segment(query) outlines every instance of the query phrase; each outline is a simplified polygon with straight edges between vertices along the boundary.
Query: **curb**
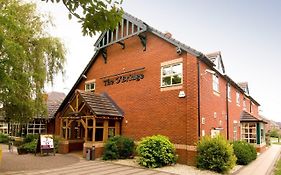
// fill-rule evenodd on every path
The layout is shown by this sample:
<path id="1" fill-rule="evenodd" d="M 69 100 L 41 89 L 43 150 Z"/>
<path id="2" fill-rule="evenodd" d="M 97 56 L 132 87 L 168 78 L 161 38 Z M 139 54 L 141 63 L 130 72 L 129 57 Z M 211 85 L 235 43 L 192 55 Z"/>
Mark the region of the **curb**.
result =
<path id="1" fill-rule="evenodd" d="M 281 148 L 279 148 L 279 152 L 278 153 L 274 158 L 271 164 L 267 170 L 266 173 L 266 175 L 272 175 L 273 173 L 274 168 L 277 162 L 281 156 L 280 154 L 281 150 Z"/>

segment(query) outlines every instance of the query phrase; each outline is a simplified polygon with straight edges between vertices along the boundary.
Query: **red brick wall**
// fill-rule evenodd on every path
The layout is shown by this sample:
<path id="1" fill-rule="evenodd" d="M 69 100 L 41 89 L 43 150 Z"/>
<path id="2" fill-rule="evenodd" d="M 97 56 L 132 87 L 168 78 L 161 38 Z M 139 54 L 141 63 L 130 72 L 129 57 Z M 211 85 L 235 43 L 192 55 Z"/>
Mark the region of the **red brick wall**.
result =
<path id="1" fill-rule="evenodd" d="M 196 79 L 196 58 L 184 52 L 181 56 L 176 53 L 176 47 L 168 43 L 152 34 L 147 34 L 147 48 L 145 52 L 138 37 L 133 37 L 125 41 L 126 48 L 122 49 L 120 45 L 115 44 L 107 48 L 108 59 L 106 65 L 101 55 L 99 55 L 96 61 L 87 74 L 87 80 L 96 79 L 96 93 L 107 92 L 125 113 L 122 125 L 122 134 L 138 140 L 142 137 L 155 134 L 162 134 L 168 136 L 173 143 L 184 144 L 194 144 L 197 140 L 197 96 Z M 183 70 L 184 82 L 181 89 L 177 90 L 161 91 L 160 84 L 161 63 L 178 58 L 183 58 Z M 110 86 L 105 86 L 101 77 L 111 75 L 138 68 L 145 67 L 144 73 L 144 79 L 138 81 L 133 81 L 121 84 L 117 84 Z M 179 90 L 184 90 L 186 94 L 186 98 L 178 98 Z M 79 85 L 79 89 L 84 89 L 84 82 Z"/>
<path id="2" fill-rule="evenodd" d="M 218 75 L 219 77 L 219 92 L 214 91 L 213 88 L 213 79 L 212 74 L 205 71 L 206 69 L 210 69 L 205 64 L 201 63 L 200 68 L 200 85 L 201 85 L 200 89 L 201 119 L 201 130 L 204 130 L 206 135 L 210 135 L 213 128 L 222 128 L 224 129 L 219 132 L 226 137 L 227 133 L 227 122 L 226 113 L 227 115 L 226 106 L 226 83 L 227 83 L 222 77 Z M 202 118 L 204 117 L 205 119 L 205 124 L 202 123 Z M 221 124 L 220 126 L 220 122 L 221 120 Z M 216 113 L 216 115 L 213 114 Z M 202 136 L 202 131 L 201 134 Z"/>

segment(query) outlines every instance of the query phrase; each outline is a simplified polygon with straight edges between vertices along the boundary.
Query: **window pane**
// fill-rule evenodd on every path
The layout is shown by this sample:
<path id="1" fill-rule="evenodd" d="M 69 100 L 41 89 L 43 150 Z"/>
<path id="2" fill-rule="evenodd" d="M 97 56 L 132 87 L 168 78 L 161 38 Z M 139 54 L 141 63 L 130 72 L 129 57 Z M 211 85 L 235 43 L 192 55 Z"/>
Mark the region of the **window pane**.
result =
<path id="1" fill-rule="evenodd" d="M 108 131 L 108 138 L 115 136 L 115 128 L 109 128 Z"/>
<path id="2" fill-rule="evenodd" d="M 162 75 L 165 76 L 166 75 L 170 75 L 172 72 L 170 65 L 169 67 L 163 67 Z"/>
<path id="3" fill-rule="evenodd" d="M 166 86 L 171 85 L 171 77 L 164 77 L 162 80 L 162 86 Z"/>
<path id="4" fill-rule="evenodd" d="M 88 136 L 87 139 L 88 141 L 92 141 L 93 132 L 93 128 L 87 128 L 88 132 Z"/>
<path id="5" fill-rule="evenodd" d="M 182 79 L 181 75 L 174 75 L 172 78 L 172 84 L 180 84 L 182 80 Z"/>
<path id="6" fill-rule="evenodd" d="M 95 137 L 95 141 L 103 141 L 103 128 L 96 128 Z"/>
<path id="7" fill-rule="evenodd" d="M 182 64 L 181 63 L 179 64 L 173 65 L 172 70 L 173 74 L 182 74 Z"/>
<path id="8" fill-rule="evenodd" d="M 96 126 L 99 127 L 103 127 L 103 121 L 96 121 Z"/>
<path id="9" fill-rule="evenodd" d="M 115 121 L 113 120 L 109 120 L 108 125 L 110 127 L 115 127 Z"/>

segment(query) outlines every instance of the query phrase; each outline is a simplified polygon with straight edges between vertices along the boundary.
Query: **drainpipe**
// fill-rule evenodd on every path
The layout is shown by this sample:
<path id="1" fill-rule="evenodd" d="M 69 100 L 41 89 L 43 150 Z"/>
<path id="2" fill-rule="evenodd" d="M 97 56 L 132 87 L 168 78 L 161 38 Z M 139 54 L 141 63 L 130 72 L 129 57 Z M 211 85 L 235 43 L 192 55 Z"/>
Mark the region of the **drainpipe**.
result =
<path id="1" fill-rule="evenodd" d="M 228 88 L 229 82 L 227 82 L 226 85 L 226 113 L 227 117 L 226 115 L 227 119 L 227 140 L 229 140 L 229 111 L 228 96 Z"/>
<path id="2" fill-rule="evenodd" d="M 197 106 L 198 111 L 197 111 L 198 113 L 198 140 L 200 140 L 201 132 L 201 119 L 200 114 L 201 116 L 200 111 L 200 64 L 198 58 L 197 61 L 197 79 L 198 83 L 197 81 L 198 85 L 198 105 L 197 103 L 198 107 Z"/>

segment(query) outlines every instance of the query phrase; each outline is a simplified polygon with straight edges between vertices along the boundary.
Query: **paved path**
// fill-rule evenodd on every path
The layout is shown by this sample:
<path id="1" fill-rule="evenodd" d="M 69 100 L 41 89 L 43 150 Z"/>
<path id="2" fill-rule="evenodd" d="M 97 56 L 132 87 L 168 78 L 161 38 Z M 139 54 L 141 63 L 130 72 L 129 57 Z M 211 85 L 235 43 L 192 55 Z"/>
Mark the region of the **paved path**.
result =
<path id="1" fill-rule="evenodd" d="M 72 175 L 92 175 L 90 174 L 99 175 L 173 175 L 169 173 L 159 171 L 123 165 L 121 165 L 114 163 L 101 161 L 97 160 L 93 161 L 88 161 L 84 159 L 70 154 L 64 155 L 57 154 L 56 156 L 34 156 L 33 154 L 21 155 L 17 155 L 16 150 L 12 153 L 7 150 L 5 145 L 0 145 L 3 149 L 3 155 L 2 162 L 0 168 L 0 175 L 46 175 L 44 174 L 52 175 L 65 175 L 63 174 Z"/>
<path id="2" fill-rule="evenodd" d="M 263 153 L 253 162 L 243 168 L 237 173 L 234 174 L 241 175 L 270 175 L 274 167 L 275 162 L 276 162 L 279 157 L 281 150 L 281 145 L 277 145 L 273 144 L 270 148 Z"/>

